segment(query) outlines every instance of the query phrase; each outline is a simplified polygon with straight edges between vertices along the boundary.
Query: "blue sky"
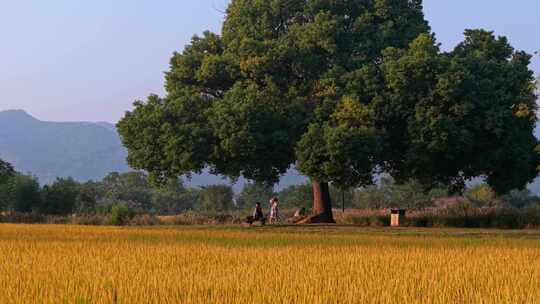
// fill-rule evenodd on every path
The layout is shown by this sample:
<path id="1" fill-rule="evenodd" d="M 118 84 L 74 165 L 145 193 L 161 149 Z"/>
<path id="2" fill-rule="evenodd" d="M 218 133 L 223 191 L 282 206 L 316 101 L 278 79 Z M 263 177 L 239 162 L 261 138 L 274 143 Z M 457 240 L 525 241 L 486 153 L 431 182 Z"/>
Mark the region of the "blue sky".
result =
<path id="1" fill-rule="evenodd" d="M 47 0 L 0 0 L 0 110 L 11 109 L 23 109 L 42 120 L 65 121 L 117 121 L 136 99 L 142 99 L 150 93 L 163 94 L 163 72 L 168 68 L 168 61 L 173 51 L 182 50 L 193 34 L 200 33 L 207 29 L 218 32 L 228 0 Z M 540 0 L 424 0 L 425 14 L 444 49 L 450 49 L 461 40 L 465 28 L 484 28 L 509 37 L 512 46 L 529 52 L 540 51 Z M 538 56 L 531 67 L 540 74 L 540 60 Z"/>

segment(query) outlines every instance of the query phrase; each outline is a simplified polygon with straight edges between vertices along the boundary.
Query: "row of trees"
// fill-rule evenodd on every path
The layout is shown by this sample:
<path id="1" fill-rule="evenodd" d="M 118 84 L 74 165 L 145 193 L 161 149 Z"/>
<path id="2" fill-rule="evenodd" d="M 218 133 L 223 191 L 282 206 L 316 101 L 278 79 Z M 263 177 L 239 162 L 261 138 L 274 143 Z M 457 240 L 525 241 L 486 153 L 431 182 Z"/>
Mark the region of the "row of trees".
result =
<path id="1" fill-rule="evenodd" d="M 151 213 L 162 214 L 176 214 L 188 209 L 227 210 L 233 205 L 232 188 L 225 186 L 211 186 L 206 189 L 198 189 L 186 188 L 180 180 L 171 180 L 166 184 L 160 187 L 153 187 L 148 181 L 146 174 L 139 172 L 121 173 L 111 173 L 101 181 L 91 181 L 84 183 L 80 183 L 71 178 L 58 178 L 54 183 L 41 187 L 36 177 L 15 172 L 10 166 L 9 174 L 2 174 L 0 181 L 0 211 L 11 211 L 23 213 L 35 213 L 55 215 L 67 215 L 75 213 L 100 213 L 109 212 L 113 205 L 124 204 L 132 208 Z M 216 191 L 226 198 L 219 200 L 221 206 L 215 206 Z"/>
<path id="2" fill-rule="evenodd" d="M 248 183 L 237 195 L 229 185 L 214 185 L 198 188 L 185 187 L 181 180 L 170 180 L 164 185 L 157 187 L 150 183 L 147 175 L 141 172 L 119 173 L 111 173 L 101 181 L 80 183 L 70 178 L 59 178 L 52 184 L 41 187 L 36 178 L 15 172 L 11 165 L 0 160 L 0 212 L 11 211 L 23 213 L 35 213 L 56 215 L 108 213 L 114 205 L 125 205 L 140 212 L 164 215 L 175 215 L 190 209 L 200 212 L 222 213 L 253 208 L 255 202 L 266 203 L 270 197 L 276 196 L 280 198 L 282 208 L 289 209 L 303 208 L 310 209 L 313 198 L 312 186 L 308 184 L 292 185 L 276 193 L 272 187 L 262 183 Z M 399 184 L 389 177 L 382 177 L 376 185 L 356 189 L 342 190 L 331 185 L 329 190 L 332 200 L 344 203 L 347 208 L 368 209 L 403 208 L 417 210 L 435 206 L 439 198 L 447 198 L 449 192 L 447 188 L 439 186 L 427 192 L 423 191 L 423 185 L 415 181 Z M 498 195 L 488 184 L 479 184 L 468 188 L 463 199 L 479 207 L 506 207 L 521 208 L 540 204 L 540 199 L 527 190 L 520 191 L 514 190 L 503 196 Z"/>
<path id="3" fill-rule="evenodd" d="M 435 186 L 430 191 L 426 191 L 423 185 L 415 180 L 399 184 L 389 177 L 383 177 L 374 185 L 366 187 L 346 190 L 330 185 L 330 196 L 333 201 L 344 205 L 345 208 L 378 210 L 392 208 L 402 208 L 410 210 L 422 210 L 428 208 L 444 208 L 452 204 L 466 203 L 479 208 L 522 208 L 540 205 L 540 197 L 527 190 L 513 190 L 504 195 L 498 195 L 487 183 L 476 183 L 466 188 L 462 196 L 448 196 L 451 194 L 448 188 L 442 185 Z M 313 199 L 312 186 L 308 183 L 288 187 L 277 193 L 273 193 L 271 188 L 262 184 L 247 184 L 239 196 L 239 202 L 244 201 L 251 202 L 262 201 L 270 195 L 278 195 L 284 208 L 305 208 L 309 211 Z"/>
<path id="4" fill-rule="evenodd" d="M 142 212 L 163 215 L 171 215 L 180 213 L 186 210 L 196 210 L 202 212 L 226 212 L 235 210 L 252 208 L 256 201 L 266 202 L 274 195 L 283 195 L 287 202 L 285 207 L 305 206 L 311 199 L 310 192 L 304 190 L 306 186 L 293 186 L 280 193 L 275 193 L 273 188 L 262 184 L 247 184 L 239 195 L 235 195 L 231 186 L 227 185 L 213 185 L 197 188 L 185 187 L 181 179 L 170 179 L 158 186 L 153 185 L 146 174 L 142 172 L 116 173 L 111 173 L 102 180 L 80 183 L 71 178 L 58 178 L 54 183 L 41 187 L 37 179 L 32 176 L 16 172 L 10 164 L 0 160 L 0 212 L 38 213 L 42 214 L 59 215 L 98 213 L 110 212 L 111 208 L 115 205 L 123 204 Z"/>

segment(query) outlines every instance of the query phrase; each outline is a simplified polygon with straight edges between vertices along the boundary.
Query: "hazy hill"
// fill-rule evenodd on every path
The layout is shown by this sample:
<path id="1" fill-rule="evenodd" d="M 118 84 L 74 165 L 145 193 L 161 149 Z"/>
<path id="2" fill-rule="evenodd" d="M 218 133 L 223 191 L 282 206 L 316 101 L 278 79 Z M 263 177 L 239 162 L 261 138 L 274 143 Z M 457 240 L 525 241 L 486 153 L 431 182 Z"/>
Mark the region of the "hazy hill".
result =
<path id="1" fill-rule="evenodd" d="M 13 110 L 0 112 L 0 157 L 14 164 L 17 170 L 23 172 L 30 172 L 38 177 L 41 182 L 47 183 L 53 180 L 58 176 L 64 177 L 71 176 L 79 180 L 100 179 L 112 171 L 127 171 L 128 167 L 125 162 L 126 153 L 113 126 L 109 127 L 101 123 L 73 122 L 49 122 L 41 121 L 20 110 Z"/>

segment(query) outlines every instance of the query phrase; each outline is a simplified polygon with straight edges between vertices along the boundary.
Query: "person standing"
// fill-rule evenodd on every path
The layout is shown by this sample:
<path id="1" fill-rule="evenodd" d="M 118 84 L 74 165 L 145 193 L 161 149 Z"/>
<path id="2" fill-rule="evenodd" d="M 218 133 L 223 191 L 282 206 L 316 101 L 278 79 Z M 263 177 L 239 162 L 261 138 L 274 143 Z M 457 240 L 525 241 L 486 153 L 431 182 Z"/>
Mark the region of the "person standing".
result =
<path id="1" fill-rule="evenodd" d="M 279 221 L 279 201 L 277 197 L 273 197 L 270 201 L 270 213 L 269 222 L 272 223 Z"/>

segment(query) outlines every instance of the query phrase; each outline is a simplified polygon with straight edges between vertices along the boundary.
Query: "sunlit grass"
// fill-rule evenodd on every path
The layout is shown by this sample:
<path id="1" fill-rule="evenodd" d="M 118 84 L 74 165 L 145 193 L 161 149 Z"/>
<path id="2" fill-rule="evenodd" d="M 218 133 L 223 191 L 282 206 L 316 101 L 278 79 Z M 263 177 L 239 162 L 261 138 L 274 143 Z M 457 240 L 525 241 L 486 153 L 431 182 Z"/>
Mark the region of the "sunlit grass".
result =
<path id="1" fill-rule="evenodd" d="M 276 303 L 540 303 L 540 234 L 533 232 L 508 232 L 472 230 L 362 230 L 355 228 L 323 227 L 300 228 L 290 227 L 241 229 L 237 228 L 155 228 L 151 229 L 67 226 L 0 225 L 0 303 Z"/>

